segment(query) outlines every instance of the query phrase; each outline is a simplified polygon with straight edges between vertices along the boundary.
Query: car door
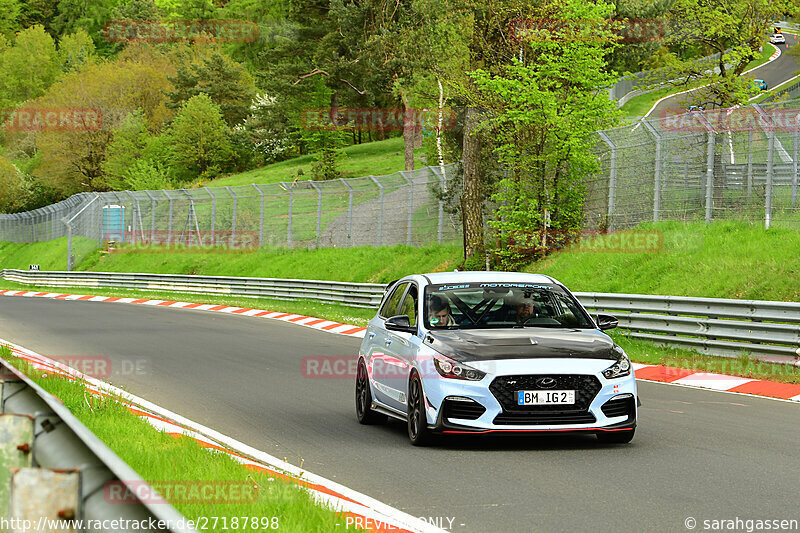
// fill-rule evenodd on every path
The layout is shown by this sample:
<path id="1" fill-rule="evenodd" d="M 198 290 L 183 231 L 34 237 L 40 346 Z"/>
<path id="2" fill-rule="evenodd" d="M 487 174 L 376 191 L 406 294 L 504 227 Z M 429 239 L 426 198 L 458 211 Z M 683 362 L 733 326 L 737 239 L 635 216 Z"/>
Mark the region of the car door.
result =
<path id="1" fill-rule="evenodd" d="M 387 330 L 384 325 L 386 319 L 397 315 L 402 301 L 410 282 L 397 283 L 379 310 L 378 315 L 371 321 L 365 334 L 369 342 L 366 356 L 370 375 L 374 385 L 374 398 L 379 402 L 385 405 L 397 406 L 397 402 L 390 399 L 394 396 L 386 384 L 386 374 L 395 367 L 387 362 L 393 359 L 390 348 L 394 341 L 389 339 Z"/>
<path id="2" fill-rule="evenodd" d="M 419 339 L 417 335 L 411 333 L 392 331 L 386 331 L 387 338 L 384 343 L 384 371 L 381 378 L 383 387 L 387 396 L 387 405 L 403 412 L 407 412 L 407 390 L 409 373 L 419 346 Z M 397 315 L 408 315 L 411 326 L 417 328 L 419 319 L 418 313 L 419 290 L 416 283 L 410 282 L 397 311 Z"/>

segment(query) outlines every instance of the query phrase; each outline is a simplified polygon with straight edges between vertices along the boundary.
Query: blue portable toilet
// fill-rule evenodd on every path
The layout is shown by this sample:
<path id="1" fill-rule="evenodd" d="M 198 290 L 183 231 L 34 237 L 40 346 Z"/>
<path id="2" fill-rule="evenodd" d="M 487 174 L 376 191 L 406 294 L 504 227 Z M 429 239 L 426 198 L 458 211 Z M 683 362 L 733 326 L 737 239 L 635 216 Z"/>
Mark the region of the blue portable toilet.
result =
<path id="1" fill-rule="evenodd" d="M 118 205 L 107 205 L 103 207 L 103 232 L 104 240 L 109 241 L 123 242 L 125 239 L 125 207 Z"/>

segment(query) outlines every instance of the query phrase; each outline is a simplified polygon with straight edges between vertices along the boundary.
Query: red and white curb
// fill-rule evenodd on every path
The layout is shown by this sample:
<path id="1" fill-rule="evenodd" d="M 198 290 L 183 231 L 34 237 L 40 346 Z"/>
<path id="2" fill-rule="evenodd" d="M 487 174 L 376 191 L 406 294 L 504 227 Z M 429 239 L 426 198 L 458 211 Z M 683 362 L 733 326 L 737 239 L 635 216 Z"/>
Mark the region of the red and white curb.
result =
<path id="1" fill-rule="evenodd" d="M 279 459 L 141 398 L 86 375 L 70 367 L 0 338 L 0 344 L 8 346 L 14 355 L 30 363 L 33 368 L 48 373 L 57 374 L 82 382 L 90 393 L 128 403 L 128 408 L 133 414 L 144 418 L 155 428 L 174 436 L 185 436 L 193 439 L 208 450 L 224 452 L 248 469 L 266 473 L 272 477 L 293 482 L 311 494 L 315 501 L 332 509 L 341 515 L 343 529 L 363 529 L 374 532 L 413 533 L 441 533 L 445 531 L 421 519 L 403 512 L 368 496 Z"/>
<path id="2" fill-rule="evenodd" d="M 75 301 L 107 302 L 137 304 L 164 307 L 188 309 L 234 314 L 278 320 L 333 333 L 363 338 L 366 328 L 350 324 L 346 324 L 310 316 L 257 309 L 222 305 L 196 303 L 142 298 L 66 294 L 62 293 L 8 290 L 0 290 L 0 295 L 11 296 L 36 297 Z"/>
<path id="3" fill-rule="evenodd" d="M 680 368 L 632 363 L 637 380 L 655 382 L 696 388 L 709 389 L 717 391 L 751 395 L 796 402 L 800 402 L 800 384 L 792 384 L 768 381 L 729 375 L 701 372 Z"/>

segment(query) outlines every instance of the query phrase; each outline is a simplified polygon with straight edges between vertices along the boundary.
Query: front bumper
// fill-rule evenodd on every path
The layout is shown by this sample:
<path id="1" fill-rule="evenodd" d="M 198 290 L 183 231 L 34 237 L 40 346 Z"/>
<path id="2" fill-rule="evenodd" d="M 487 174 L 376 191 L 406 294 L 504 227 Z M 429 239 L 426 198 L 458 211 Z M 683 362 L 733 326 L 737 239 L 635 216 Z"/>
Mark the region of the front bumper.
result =
<path id="1" fill-rule="evenodd" d="M 605 360 L 578 360 L 545 359 L 532 361 L 492 361 L 492 372 L 479 382 L 446 379 L 434 376 L 424 380 L 429 426 L 435 431 L 443 433 L 483 433 L 602 432 L 631 431 L 636 425 L 638 412 L 636 384 L 634 375 L 608 380 L 601 374 L 612 362 Z M 568 406 L 515 406 L 510 395 L 517 386 L 521 390 L 531 390 L 531 381 L 544 376 L 555 377 L 558 381 L 556 388 L 571 388 L 576 390 L 576 404 Z"/>

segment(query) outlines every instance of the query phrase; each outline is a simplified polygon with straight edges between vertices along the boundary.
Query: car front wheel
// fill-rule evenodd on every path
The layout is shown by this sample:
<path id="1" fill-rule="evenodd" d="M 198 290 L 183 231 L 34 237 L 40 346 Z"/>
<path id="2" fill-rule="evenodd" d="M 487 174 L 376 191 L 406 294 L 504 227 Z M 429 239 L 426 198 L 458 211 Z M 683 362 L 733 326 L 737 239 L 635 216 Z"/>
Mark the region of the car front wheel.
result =
<path id="1" fill-rule="evenodd" d="M 358 363 L 356 381 L 355 394 L 356 412 L 359 423 L 366 425 L 381 423 L 386 421 L 386 415 L 376 412 L 371 408 L 372 402 L 371 391 L 368 378 L 366 366 L 362 358 Z"/>
<path id="2" fill-rule="evenodd" d="M 424 446 L 431 443 L 432 439 L 432 433 L 428 427 L 424 396 L 421 381 L 417 373 L 413 373 L 409 381 L 408 410 L 408 433 L 411 443 L 416 446 Z"/>

